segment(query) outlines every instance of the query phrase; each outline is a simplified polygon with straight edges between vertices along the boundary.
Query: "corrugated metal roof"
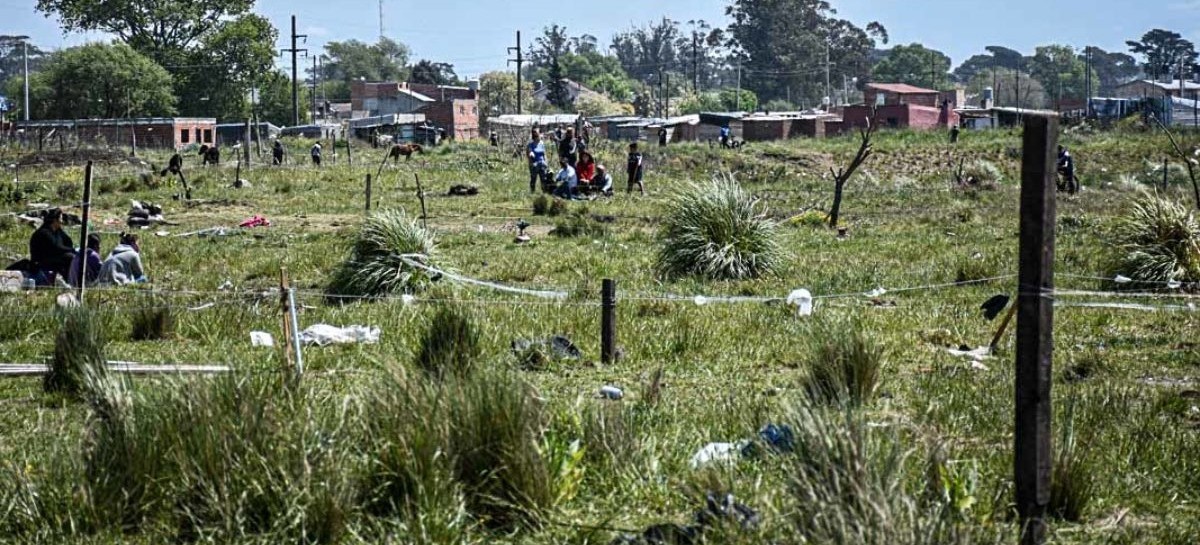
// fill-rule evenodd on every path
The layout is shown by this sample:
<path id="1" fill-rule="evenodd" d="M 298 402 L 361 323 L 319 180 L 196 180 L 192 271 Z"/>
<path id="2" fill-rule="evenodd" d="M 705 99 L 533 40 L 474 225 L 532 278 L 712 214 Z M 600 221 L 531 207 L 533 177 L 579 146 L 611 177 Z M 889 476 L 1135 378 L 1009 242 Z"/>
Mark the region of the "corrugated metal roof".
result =
<path id="1" fill-rule="evenodd" d="M 407 114 L 392 114 L 354 119 L 349 121 L 350 128 L 354 129 L 396 125 L 404 125 L 425 123 L 426 119 L 425 114 L 417 113 L 411 113 Z"/>
<path id="2" fill-rule="evenodd" d="M 1180 89 L 1180 81 L 1176 79 L 1169 82 L 1163 82 L 1152 80 L 1136 80 L 1117 87 L 1120 88 L 1135 84 L 1142 83 L 1152 85 L 1166 91 L 1176 91 Z M 1183 81 L 1184 90 L 1193 91 L 1200 90 L 1200 82 Z"/>
<path id="3" fill-rule="evenodd" d="M 401 88 L 397 89 L 398 93 L 407 95 L 419 101 L 424 102 L 437 102 L 435 99 L 409 89 Z"/>
<path id="4" fill-rule="evenodd" d="M 908 84 L 898 83 L 869 83 L 866 87 L 870 89 L 874 89 L 899 94 L 937 94 L 939 91 L 917 87 Z"/>
<path id="5" fill-rule="evenodd" d="M 519 115 L 515 114 L 508 114 L 489 118 L 488 122 L 493 124 L 513 126 L 532 126 L 537 125 L 542 126 L 560 124 L 566 125 L 575 123 L 579 116 L 575 114 L 550 114 L 546 115 L 526 114 Z"/>

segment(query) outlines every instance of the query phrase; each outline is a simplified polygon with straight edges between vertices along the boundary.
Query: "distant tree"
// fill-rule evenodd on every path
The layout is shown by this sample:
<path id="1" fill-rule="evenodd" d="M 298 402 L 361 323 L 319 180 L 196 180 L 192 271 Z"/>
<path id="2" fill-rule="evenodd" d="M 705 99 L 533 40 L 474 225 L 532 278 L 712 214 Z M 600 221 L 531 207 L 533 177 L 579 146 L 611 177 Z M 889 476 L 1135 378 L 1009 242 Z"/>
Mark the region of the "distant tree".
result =
<path id="1" fill-rule="evenodd" d="M 679 114 L 684 115 L 697 114 L 705 112 L 718 112 L 728 109 L 723 101 L 720 92 L 704 92 L 699 94 L 687 94 L 679 101 L 678 106 Z"/>
<path id="2" fill-rule="evenodd" d="M 1118 52 L 1110 53 L 1096 47 L 1091 47 L 1080 53 L 1081 60 L 1085 53 L 1090 52 L 1090 63 L 1099 83 L 1098 88 L 1093 90 L 1094 93 L 1104 96 L 1108 96 L 1119 85 L 1127 82 L 1137 77 L 1142 72 L 1136 59 L 1130 55 Z"/>
<path id="3" fill-rule="evenodd" d="M 428 60 L 422 59 L 412 66 L 409 80 L 413 83 L 437 85 L 453 85 L 460 82 L 451 64 L 435 62 Z"/>
<path id="4" fill-rule="evenodd" d="M 162 64 L 178 61 L 177 55 L 198 44 L 203 37 L 219 28 L 223 21 L 248 13 L 254 4 L 253 0 L 157 0 L 150 2 L 99 0 L 37 0 L 36 9 L 44 14 L 57 17 L 65 32 L 78 31 L 102 31 L 113 35 L 139 52 Z"/>
<path id="5" fill-rule="evenodd" d="M 548 89 L 547 96 L 547 101 L 554 106 L 563 109 L 568 109 L 571 105 L 571 96 L 567 84 L 559 59 L 551 59 L 548 71 L 548 79 L 545 83 Z"/>
<path id="6" fill-rule="evenodd" d="M 621 70 L 620 75 L 610 74 L 603 74 L 592 78 L 586 81 L 586 85 L 593 90 L 604 94 L 613 100 L 618 102 L 627 103 L 633 101 L 637 84 L 623 75 L 625 71 Z"/>
<path id="7" fill-rule="evenodd" d="M 11 36 L 0 35 L 0 82 L 6 81 L 12 77 L 19 76 L 23 78 L 25 49 L 24 42 Z M 28 49 L 29 68 L 32 73 L 38 71 L 48 54 L 34 44 L 30 43 Z"/>
<path id="8" fill-rule="evenodd" d="M 677 22 L 664 18 L 663 20 L 644 27 L 638 27 L 618 34 L 614 37 L 611 48 L 625 70 L 633 79 L 645 83 L 655 79 L 661 70 L 669 70 L 678 66 L 680 56 L 677 48 L 680 38 L 680 30 Z"/>
<path id="9" fill-rule="evenodd" d="M 752 112 L 758 109 L 759 100 L 756 94 L 752 91 L 748 89 L 742 89 L 740 95 L 736 89 L 726 89 L 719 92 L 720 102 L 722 109 L 730 111 L 739 111 Z"/>
<path id="10" fill-rule="evenodd" d="M 266 18 L 255 14 L 248 14 L 221 23 L 215 30 L 202 38 L 200 47 L 188 52 L 186 56 L 191 61 L 176 70 L 175 92 L 179 99 L 179 113 L 188 116 L 214 116 L 222 120 L 245 120 L 250 114 L 248 96 L 251 90 L 261 85 L 273 69 L 276 58 L 275 43 L 279 33 Z"/>
<path id="11" fill-rule="evenodd" d="M 30 112 L 38 117 L 63 118 L 113 118 L 135 116 L 163 116 L 176 114 L 175 98 L 171 91 L 171 76 L 163 68 L 125 44 L 111 45 L 95 43 L 66 49 L 51 55 L 38 75 L 36 85 L 31 84 L 31 101 L 41 109 Z"/>
<path id="12" fill-rule="evenodd" d="M 280 126 L 290 126 L 292 122 L 292 99 L 291 95 L 292 87 L 290 76 L 280 71 L 272 71 L 265 76 L 260 87 L 259 102 L 259 114 L 260 120 L 270 122 Z M 307 86 L 301 85 L 298 89 L 298 100 L 301 105 L 308 104 L 310 100 L 310 94 Z M 309 108 L 302 106 L 299 111 L 301 123 L 308 123 Z"/>
<path id="13" fill-rule="evenodd" d="M 1154 79 L 1164 78 L 1170 76 L 1180 77 L 1179 70 L 1181 61 L 1184 68 L 1184 77 L 1192 73 L 1197 61 L 1198 55 L 1193 43 L 1185 39 L 1178 33 L 1161 29 L 1155 29 L 1148 32 L 1138 41 L 1130 41 L 1126 42 L 1133 54 L 1142 56 L 1144 61 L 1142 66 L 1147 75 Z"/>
<path id="14" fill-rule="evenodd" d="M 516 113 L 517 83 L 515 72 L 507 72 L 495 71 L 480 75 L 479 104 L 480 129 L 484 131 L 487 127 L 487 120 L 492 117 L 500 115 Z M 523 81 L 523 108 L 526 112 L 531 111 L 531 101 L 532 85 L 527 81 Z"/>
<path id="15" fill-rule="evenodd" d="M 350 98 L 350 85 L 352 81 L 362 80 L 375 82 L 388 81 L 405 81 L 409 75 L 408 65 L 410 52 L 407 46 L 387 38 L 381 38 L 377 43 L 369 44 L 354 40 L 339 42 L 330 42 L 325 45 L 325 55 L 329 60 L 321 65 L 322 80 L 333 83 L 326 90 L 330 98 L 345 99 Z"/>
<path id="16" fill-rule="evenodd" d="M 996 64 L 995 58 L 990 55 L 976 54 L 969 58 L 953 70 L 952 74 L 956 82 L 963 83 L 967 83 L 977 75 L 985 72 L 989 74 Z"/>
<path id="17" fill-rule="evenodd" d="M 872 69 L 872 80 L 880 82 L 896 82 L 940 90 L 948 87 L 950 82 L 949 74 L 951 59 L 940 51 L 929 49 L 918 43 L 907 45 L 898 45 L 892 48 L 884 59 Z"/>
<path id="18" fill-rule="evenodd" d="M 1081 99 L 1085 96 L 1088 84 L 1088 77 L 1092 78 L 1090 83 L 1093 89 L 1099 86 L 1099 80 L 1089 73 L 1083 61 L 1070 46 L 1058 45 L 1037 46 L 1034 56 L 1027 61 L 1027 67 L 1031 75 L 1041 83 L 1051 101 L 1056 104 L 1063 99 Z"/>
<path id="19" fill-rule="evenodd" d="M 1042 108 L 1046 107 L 1046 91 L 1040 82 L 1025 73 L 1019 73 L 1010 69 L 998 69 L 995 77 L 989 72 L 979 73 L 967 84 L 967 92 L 971 94 L 981 94 L 985 88 L 994 87 L 996 105 L 1003 107 Z M 1018 84 L 1020 92 L 1018 97 Z"/>

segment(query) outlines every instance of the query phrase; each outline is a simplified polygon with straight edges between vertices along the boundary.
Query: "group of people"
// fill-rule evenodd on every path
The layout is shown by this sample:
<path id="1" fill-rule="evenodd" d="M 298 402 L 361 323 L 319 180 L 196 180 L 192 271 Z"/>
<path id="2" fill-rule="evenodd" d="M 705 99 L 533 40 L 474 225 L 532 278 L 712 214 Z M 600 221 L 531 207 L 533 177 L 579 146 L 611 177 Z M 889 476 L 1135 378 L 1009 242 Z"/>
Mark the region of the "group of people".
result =
<path id="1" fill-rule="evenodd" d="M 277 166 L 284 164 L 285 149 L 281 141 L 276 139 L 272 147 L 272 164 Z M 320 167 L 322 160 L 322 148 L 320 142 L 316 141 L 310 149 L 310 156 L 313 166 Z"/>
<path id="2" fill-rule="evenodd" d="M 141 260 L 138 238 L 135 234 L 122 233 L 117 244 L 105 259 L 101 259 L 101 238 L 97 233 L 88 235 L 85 248 L 75 249 L 72 239 L 63 228 L 62 211 L 55 209 L 47 212 L 41 225 L 34 232 L 29 240 L 30 259 L 15 267 L 20 270 L 38 286 L 69 285 L 74 288 L 83 285 L 121 285 L 147 281 Z"/>
<path id="3" fill-rule="evenodd" d="M 536 128 L 531 131 L 531 138 L 526 150 L 529 166 L 529 184 L 531 193 L 535 193 L 539 180 L 544 191 L 566 199 L 577 198 L 581 189 L 612 196 L 614 181 L 606 166 L 597 162 L 589 150 L 587 136 L 577 137 L 573 128 L 563 130 L 560 126 L 551 137 L 557 149 L 560 167 L 556 175 L 551 177 L 545 144 L 540 131 Z M 640 192 L 644 195 L 644 158 L 638 148 L 638 143 L 630 143 L 627 164 L 628 187 L 626 192 L 632 192 L 633 186 L 637 185 Z"/>

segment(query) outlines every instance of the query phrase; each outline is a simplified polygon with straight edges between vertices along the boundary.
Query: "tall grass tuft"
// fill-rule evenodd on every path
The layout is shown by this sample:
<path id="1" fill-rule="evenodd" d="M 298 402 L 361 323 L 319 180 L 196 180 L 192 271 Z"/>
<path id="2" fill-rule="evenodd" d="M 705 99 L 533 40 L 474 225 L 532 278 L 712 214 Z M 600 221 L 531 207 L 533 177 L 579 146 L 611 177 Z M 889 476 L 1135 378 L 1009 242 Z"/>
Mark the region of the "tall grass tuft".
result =
<path id="1" fill-rule="evenodd" d="M 1072 522 L 1081 522 L 1085 509 L 1091 501 L 1095 491 L 1094 467 L 1087 458 L 1076 438 L 1074 412 L 1074 400 L 1068 406 L 1061 438 L 1057 446 L 1057 454 L 1052 470 L 1051 479 L 1050 500 L 1048 508 L 1049 514 L 1056 519 Z"/>
<path id="2" fill-rule="evenodd" d="M 1120 273 L 1138 281 L 1155 282 L 1179 281 L 1187 283 L 1200 282 L 1200 224 L 1193 213 L 1181 204 L 1156 195 L 1146 194 L 1135 201 L 1131 209 L 1117 220 L 1111 231 L 1114 248 L 1118 254 L 1117 259 Z"/>
<path id="3" fill-rule="evenodd" d="M 660 237 L 663 243 L 658 256 L 657 272 L 666 277 L 700 276 L 716 280 L 736 280 L 756 278 L 774 271 L 780 261 L 783 251 L 777 240 L 776 225 L 760 208 L 757 200 L 730 176 L 716 177 L 707 183 L 694 183 L 670 200 Z"/>
<path id="4" fill-rule="evenodd" d="M 56 336 L 53 356 L 50 360 L 48 372 L 43 379 L 43 389 L 48 393 L 59 393 L 69 398 L 83 399 L 90 384 L 107 373 L 107 364 L 104 353 L 106 340 L 99 317 L 84 307 L 67 308 L 62 311 L 59 331 Z"/>
<path id="5" fill-rule="evenodd" d="M 860 321 L 856 319 L 830 318 L 815 323 L 813 328 L 807 332 L 806 351 L 804 358 L 804 367 L 808 370 L 803 382 L 805 391 L 811 399 L 817 402 L 857 406 L 868 402 L 873 396 L 879 384 L 881 370 L 885 362 L 885 351 L 881 344 L 864 330 Z"/>
<path id="6" fill-rule="evenodd" d="M 423 290 L 434 278 L 426 271 L 408 264 L 405 260 L 431 265 L 436 252 L 436 244 L 433 234 L 408 217 L 401 210 L 384 210 L 373 214 L 366 221 L 356 241 L 350 256 L 335 273 L 327 289 L 330 296 L 354 296 L 377 297 L 397 293 L 409 293 Z"/>
<path id="7" fill-rule="evenodd" d="M 468 310 L 462 306 L 445 305 L 439 307 L 421 338 L 416 360 L 417 366 L 431 376 L 441 378 L 451 375 L 466 376 L 472 371 L 477 359 L 481 356 L 480 337 L 479 332 Z"/>
<path id="8" fill-rule="evenodd" d="M 152 306 L 137 309 L 131 316 L 132 327 L 130 337 L 132 341 L 165 340 L 173 337 L 176 330 L 176 316 L 169 304 L 162 301 L 155 301 Z"/>

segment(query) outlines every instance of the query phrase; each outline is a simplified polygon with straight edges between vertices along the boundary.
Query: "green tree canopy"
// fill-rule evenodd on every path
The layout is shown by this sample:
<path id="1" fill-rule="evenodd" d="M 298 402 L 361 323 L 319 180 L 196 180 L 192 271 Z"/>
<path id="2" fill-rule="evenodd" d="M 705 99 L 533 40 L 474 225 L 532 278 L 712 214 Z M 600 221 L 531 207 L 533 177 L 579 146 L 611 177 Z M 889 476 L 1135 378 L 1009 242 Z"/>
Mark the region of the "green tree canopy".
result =
<path id="1" fill-rule="evenodd" d="M 422 59 L 412 66 L 409 80 L 413 83 L 437 85 L 454 85 L 459 83 L 459 78 L 455 72 L 452 64 L 436 62 L 424 59 Z"/>
<path id="2" fill-rule="evenodd" d="M 1183 77 L 1192 73 L 1197 61 L 1198 55 L 1193 43 L 1185 39 L 1178 33 L 1161 29 L 1154 29 L 1144 34 L 1140 41 L 1130 41 L 1126 42 L 1133 54 L 1143 56 L 1143 69 L 1151 78 L 1158 79 L 1170 76 L 1180 77 L 1179 70 L 1181 62 L 1184 68 Z"/>
<path id="3" fill-rule="evenodd" d="M 1137 77 L 1141 70 L 1136 59 L 1128 54 L 1117 52 L 1109 52 L 1096 47 L 1085 48 L 1085 52 L 1090 52 L 1090 63 L 1099 83 L 1099 87 L 1093 92 L 1102 96 L 1110 96 L 1114 88 Z"/>
<path id="4" fill-rule="evenodd" d="M 1038 80 L 1025 73 L 1020 73 L 1010 69 L 999 69 L 994 79 L 990 71 L 977 74 L 967 85 L 967 91 L 971 94 L 982 94 L 983 90 L 994 85 L 996 105 L 1002 107 L 1043 108 L 1047 106 L 1046 90 Z M 1018 86 L 1020 90 L 1019 97 L 1017 92 Z"/>
<path id="5" fill-rule="evenodd" d="M 280 126 L 290 126 L 292 122 L 292 100 L 291 96 L 292 84 L 289 76 L 279 71 L 272 71 L 266 75 L 260 87 L 258 110 L 260 120 L 270 122 Z M 310 102 L 310 91 L 306 86 L 300 85 L 298 91 L 298 99 L 301 106 L 299 111 L 301 123 L 308 123 L 309 108 L 302 106 Z"/>
<path id="6" fill-rule="evenodd" d="M 350 82 L 361 79 L 367 81 L 403 81 L 409 78 L 408 64 L 410 53 L 407 45 L 382 37 L 376 44 L 369 44 L 354 40 L 326 43 L 325 54 L 328 59 L 321 67 L 321 75 L 323 80 L 331 83 L 327 90 L 330 98 L 345 99 L 350 98 Z"/>
<path id="7" fill-rule="evenodd" d="M 1088 73 L 1084 62 L 1069 45 L 1048 45 L 1035 48 L 1035 53 L 1026 64 L 1031 75 L 1041 83 L 1046 92 L 1048 101 L 1053 105 L 1064 99 L 1081 99 L 1085 97 L 1088 85 L 1088 77 L 1091 76 L 1091 85 L 1093 89 L 1099 87 L 1099 80 Z"/>
<path id="8" fill-rule="evenodd" d="M 19 76 L 23 77 L 24 71 L 25 46 L 23 40 L 19 40 L 12 36 L 0 35 L 0 82 L 6 82 L 9 78 Z M 48 54 L 30 42 L 27 47 L 29 66 L 31 72 L 37 72 Z"/>
<path id="9" fill-rule="evenodd" d="M 918 43 L 908 45 L 899 45 L 891 49 L 885 57 L 873 69 L 872 79 L 879 82 L 900 83 L 940 90 L 949 87 L 950 81 L 949 72 L 952 60 L 940 51 L 929 49 Z"/>
<path id="10" fill-rule="evenodd" d="M 679 56 L 677 47 L 681 39 L 681 35 L 678 23 L 665 18 L 663 20 L 644 27 L 637 27 L 625 32 L 619 33 L 614 37 L 611 47 L 626 73 L 635 80 L 645 83 L 655 79 L 662 70 L 671 70 L 678 66 Z"/>
<path id="11" fill-rule="evenodd" d="M 250 115 L 247 97 L 252 89 L 262 86 L 270 73 L 274 71 L 275 45 L 278 33 L 268 20 L 256 14 L 249 14 L 221 23 L 214 31 L 203 38 L 201 46 L 187 53 L 188 64 L 176 70 L 176 93 L 180 100 L 178 107 L 182 115 L 195 116 L 214 116 L 222 120 L 244 120 Z"/>
<path id="12" fill-rule="evenodd" d="M 106 44 L 94 43 L 66 49 L 52 54 L 31 84 L 31 101 L 34 105 L 33 115 L 39 118 L 112 118 L 134 116 L 164 116 L 176 114 L 175 97 L 171 91 L 172 78 L 163 68 L 125 44 Z"/>

